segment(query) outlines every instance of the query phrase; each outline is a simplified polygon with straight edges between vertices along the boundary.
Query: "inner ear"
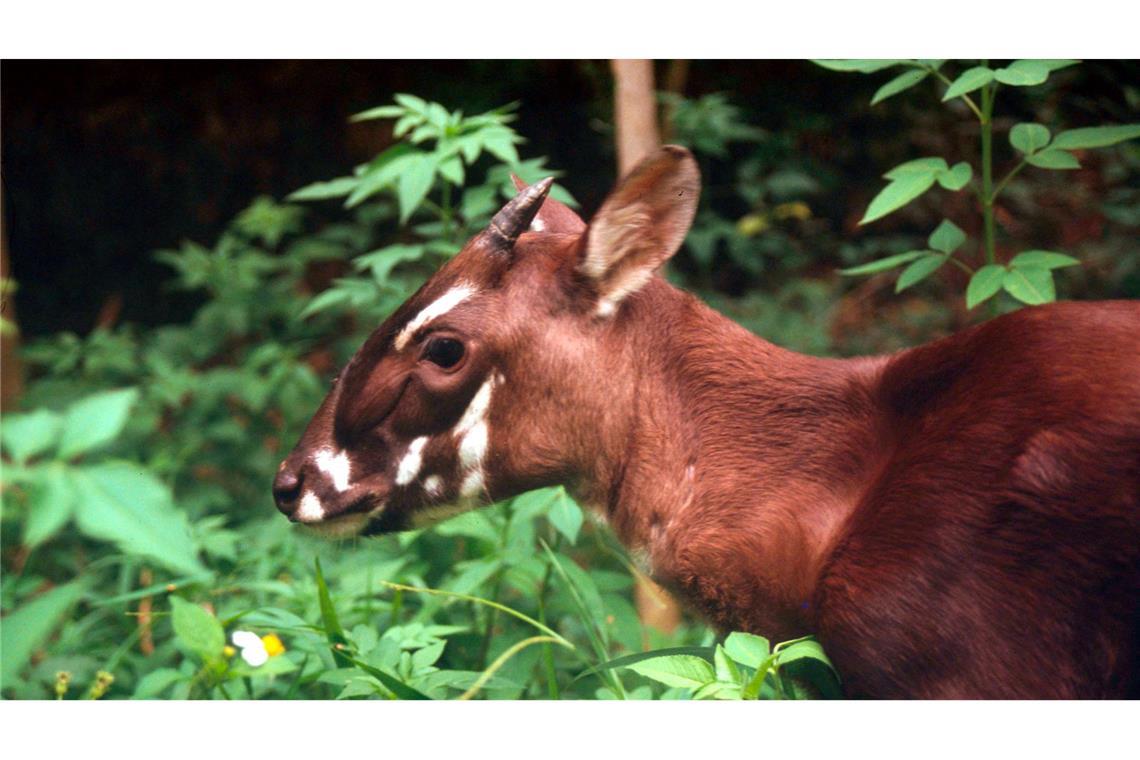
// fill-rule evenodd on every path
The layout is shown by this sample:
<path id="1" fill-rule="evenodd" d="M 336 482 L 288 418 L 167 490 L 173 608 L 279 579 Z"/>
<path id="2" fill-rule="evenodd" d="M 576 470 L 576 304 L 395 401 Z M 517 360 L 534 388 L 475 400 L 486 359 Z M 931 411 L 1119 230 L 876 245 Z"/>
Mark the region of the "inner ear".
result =
<path id="1" fill-rule="evenodd" d="M 699 200 L 699 172 L 696 162 L 689 151 L 679 146 L 664 146 L 637 165 L 613 190 L 590 223 L 579 271 L 595 282 L 600 299 L 598 306 L 600 314 L 610 311 L 624 298 L 644 285 L 658 268 L 678 250 L 693 221 Z"/>
<path id="2" fill-rule="evenodd" d="M 530 230 L 536 232 L 547 232 L 561 234 L 581 234 L 586 228 L 586 224 L 573 210 L 564 204 L 552 198 L 547 196 L 530 226 Z M 521 190 L 527 186 L 517 175 L 511 174 L 511 178 L 517 190 Z"/>

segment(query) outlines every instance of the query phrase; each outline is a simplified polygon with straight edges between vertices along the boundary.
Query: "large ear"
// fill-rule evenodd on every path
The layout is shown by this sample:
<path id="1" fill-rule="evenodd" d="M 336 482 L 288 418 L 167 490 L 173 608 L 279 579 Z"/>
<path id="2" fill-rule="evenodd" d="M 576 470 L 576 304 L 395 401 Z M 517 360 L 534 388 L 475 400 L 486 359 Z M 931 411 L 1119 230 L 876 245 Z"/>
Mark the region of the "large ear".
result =
<path id="1" fill-rule="evenodd" d="M 580 234 L 585 230 L 586 224 L 573 210 L 564 204 L 547 196 L 529 227 L 530 231 L 575 234 Z M 511 178 L 517 190 L 522 191 L 527 185 L 518 176 L 511 174 Z"/>
<path id="2" fill-rule="evenodd" d="M 691 153 L 683 147 L 669 145 L 661 148 L 646 158 L 621 180 L 591 221 L 579 270 L 595 283 L 599 298 L 597 309 L 600 316 L 612 313 L 622 299 L 642 287 L 659 267 L 679 249 L 692 223 L 699 200 L 699 169 Z"/>

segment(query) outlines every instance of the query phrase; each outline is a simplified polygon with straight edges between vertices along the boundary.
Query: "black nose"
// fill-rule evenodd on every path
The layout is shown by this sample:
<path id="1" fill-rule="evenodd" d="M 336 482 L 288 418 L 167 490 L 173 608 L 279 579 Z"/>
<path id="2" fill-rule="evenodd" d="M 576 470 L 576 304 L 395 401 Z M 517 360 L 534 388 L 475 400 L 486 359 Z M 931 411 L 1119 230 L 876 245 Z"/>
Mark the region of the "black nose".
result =
<path id="1" fill-rule="evenodd" d="M 273 487 L 273 494 L 278 510 L 290 518 L 295 513 L 302 486 L 303 478 L 299 469 L 296 469 L 286 461 L 279 470 L 274 480 Z"/>

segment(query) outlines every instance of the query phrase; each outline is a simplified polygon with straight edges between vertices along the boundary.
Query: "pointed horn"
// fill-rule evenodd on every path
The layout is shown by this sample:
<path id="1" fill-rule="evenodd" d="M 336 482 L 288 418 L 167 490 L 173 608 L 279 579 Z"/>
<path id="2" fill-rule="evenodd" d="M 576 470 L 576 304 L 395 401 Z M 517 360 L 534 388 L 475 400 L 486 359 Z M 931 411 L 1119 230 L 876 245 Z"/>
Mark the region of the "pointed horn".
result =
<path id="1" fill-rule="evenodd" d="M 510 250 L 520 234 L 527 229 L 537 214 L 553 183 L 553 178 L 549 177 L 521 190 L 518 195 L 506 204 L 492 219 L 486 232 L 492 242 L 494 249 Z"/>

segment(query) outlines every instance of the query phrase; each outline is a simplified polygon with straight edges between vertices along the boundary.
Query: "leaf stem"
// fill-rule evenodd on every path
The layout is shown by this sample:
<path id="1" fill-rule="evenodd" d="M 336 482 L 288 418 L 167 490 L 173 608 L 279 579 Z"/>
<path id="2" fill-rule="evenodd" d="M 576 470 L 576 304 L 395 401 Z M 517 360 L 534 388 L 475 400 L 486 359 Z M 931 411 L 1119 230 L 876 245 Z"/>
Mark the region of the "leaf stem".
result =
<path id="1" fill-rule="evenodd" d="M 974 113 L 981 122 L 985 123 L 985 116 L 973 100 L 967 93 L 959 96 Z M 929 66 L 923 66 L 948 87 L 952 85 L 951 80 L 939 71 Z"/>
<path id="2" fill-rule="evenodd" d="M 992 170 L 992 115 L 994 96 L 994 88 L 989 85 L 982 88 L 981 138 L 982 148 L 982 204 L 983 210 L 985 259 L 987 264 L 995 264 L 996 258 L 995 231 L 993 205 L 994 200 Z"/>
<path id="3" fill-rule="evenodd" d="M 1027 161 L 1024 159 L 1016 166 L 1001 180 L 998 183 L 992 191 L 992 195 L 990 199 L 991 203 L 995 200 L 1009 182 L 1027 165 Z"/>

